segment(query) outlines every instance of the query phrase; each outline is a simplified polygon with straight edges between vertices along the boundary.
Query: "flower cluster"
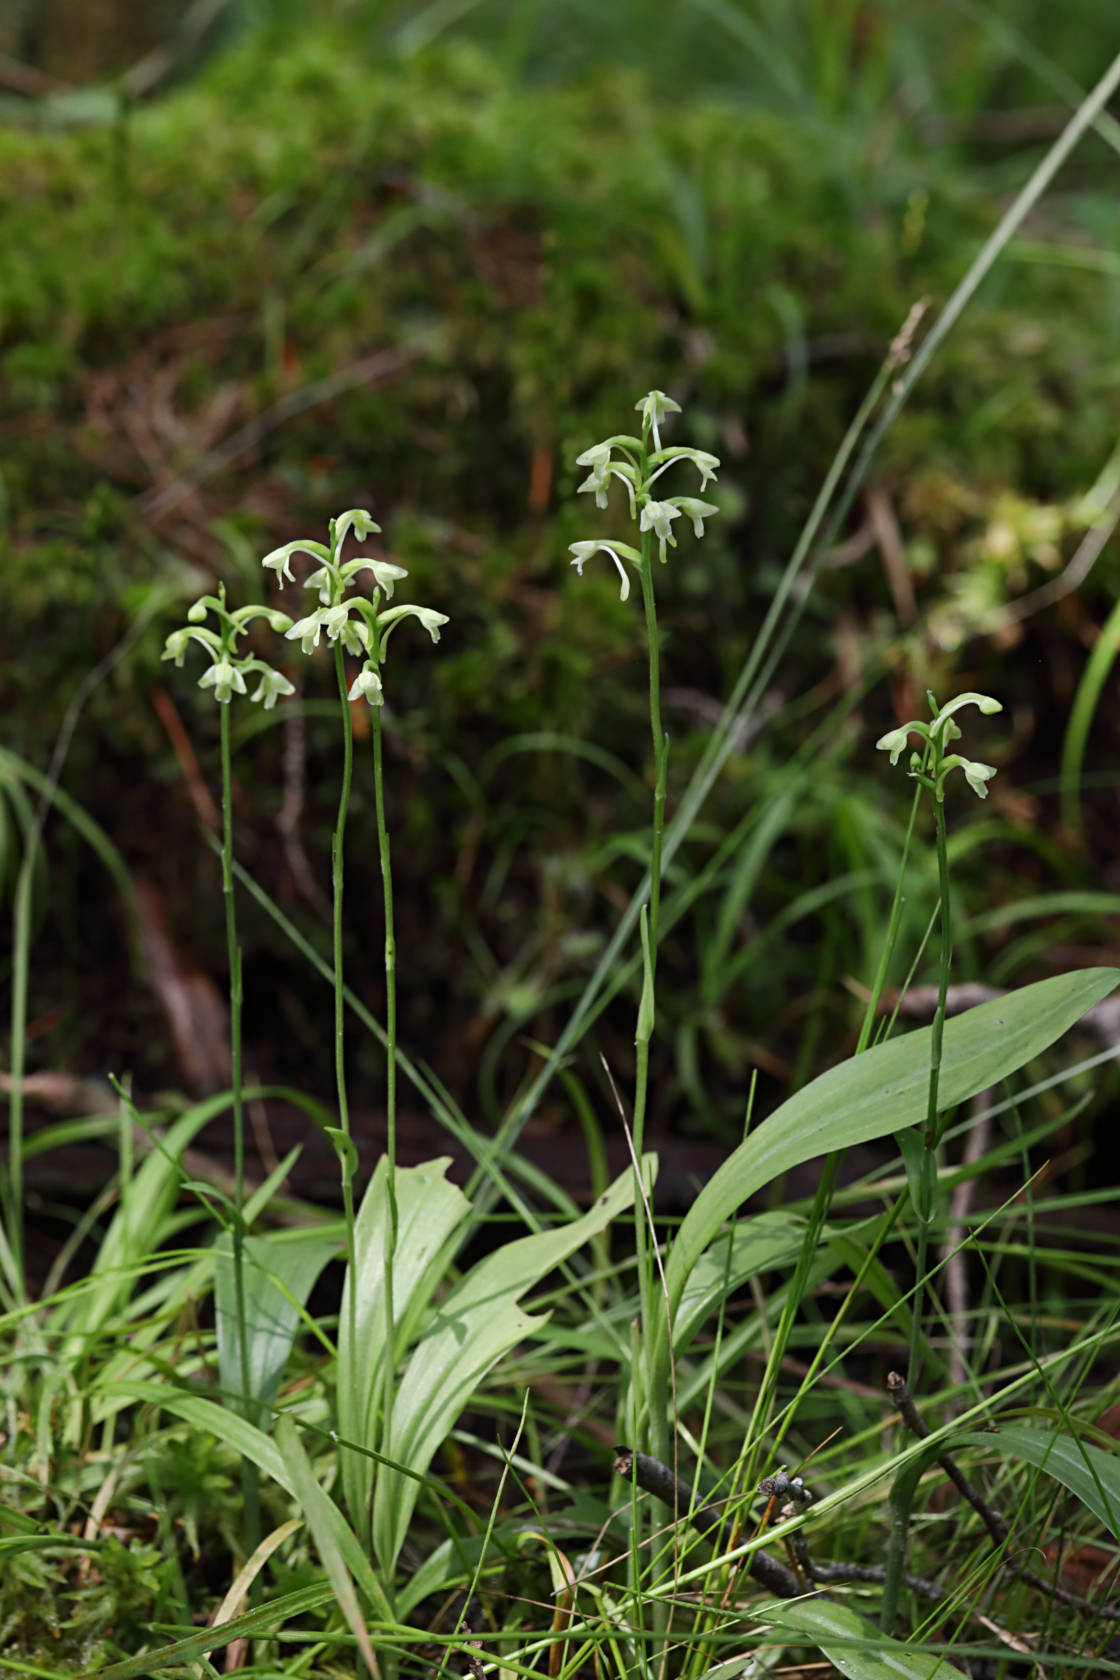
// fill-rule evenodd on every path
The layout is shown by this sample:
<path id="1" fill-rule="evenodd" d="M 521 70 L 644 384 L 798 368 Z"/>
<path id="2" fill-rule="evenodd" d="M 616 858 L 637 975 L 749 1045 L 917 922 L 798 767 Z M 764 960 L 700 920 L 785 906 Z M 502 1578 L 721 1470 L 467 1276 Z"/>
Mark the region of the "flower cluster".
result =
<path id="1" fill-rule="evenodd" d="M 329 546 L 301 538 L 267 554 L 261 564 L 283 583 L 296 581 L 290 564 L 293 554 L 304 553 L 319 563 L 304 583 L 318 595 L 319 607 L 295 621 L 281 611 L 254 605 L 228 610 L 223 585 L 218 596 L 202 596 L 189 608 L 187 625 L 167 636 L 163 657 L 182 667 L 189 643 L 196 642 L 208 652 L 211 663 L 200 679 L 200 686 L 213 689 L 216 700 L 227 705 L 233 694 L 247 694 L 249 677 L 260 679 L 250 698 L 272 709 L 278 697 L 295 692 L 293 682 L 257 657 L 237 657 L 236 642 L 252 619 L 262 617 L 273 630 L 298 643 L 306 656 L 318 647 L 322 634 L 364 664 L 350 687 L 348 699 L 364 699 L 371 705 L 382 705 L 381 665 L 390 633 L 401 618 L 416 617 L 436 643 L 447 616 L 410 603 L 381 611 L 381 601 L 391 599 L 395 584 L 407 575 L 404 567 L 363 555 L 341 564 L 338 557 L 351 529 L 360 540 L 380 529 L 367 511 L 353 508 L 331 522 Z M 360 593 L 346 594 L 354 579 L 366 571 L 373 575 L 372 599 Z M 211 611 L 219 618 L 218 632 L 203 624 Z"/>
<path id="2" fill-rule="evenodd" d="M 199 680 L 199 687 L 212 688 L 217 702 L 228 705 L 233 694 L 248 693 L 247 678 L 258 677 L 258 684 L 249 697 L 269 709 L 275 706 L 278 697 L 293 693 L 293 684 L 282 674 L 256 656 L 237 657 L 236 642 L 254 618 L 264 618 L 275 632 L 286 632 L 291 622 L 285 613 L 254 605 L 231 610 L 225 604 L 225 591 L 222 585 L 218 596 L 203 595 L 188 609 L 186 626 L 170 633 L 166 639 L 163 658 L 172 659 L 179 668 L 183 667 L 186 651 L 192 641 L 204 648 L 211 662 Z M 217 632 L 203 622 L 212 611 L 221 626 Z"/>
<path id="3" fill-rule="evenodd" d="M 353 508 L 331 522 L 329 546 L 300 538 L 264 556 L 263 567 L 274 572 L 281 584 L 295 581 L 290 565 L 291 555 L 302 552 L 318 562 L 317 568 L 305 579 L 305 586 L 318 594 L 320 606 L 285 629 L 288 640 L 298 640 L 305 655 L 314 652 L 324 631 L 329 642 L 336 643 L 355 658 L 363 658 L 363 664 L 348 693 L 349 700 L 364 699 L 371 705 L 381 705 L 383 698 L 380 670 L 390 632 L 401 619 L 415 616 L 437 643 L 441 626 L 448 622 L 446 615 L 410 603 L 381 611 L 381 601 L 391 599 L 395 584 L 408 574 L 403 567 L 362 555 L 340 564 L 339 558 L 345 539 L 352 529 L 359 542 L 380 529 L 367 511 Z M 346 594 L 354 579 L 365 571 L 373 575 L 372 599 L 360 593 Z"/>
<path id="4" fill-rule="evenodd" d="M 933 792 L 938 802 L 943 801 L 945 780 L 953 770 L 959 769 L 974 792 L 982 799 L 987 797 L 987 784 L 996 774 L 995 767 L 954 754 L 945 754 L 945 746 L 961 737 L 961 731 L 952 715 L 966 705 L 974 705 L 986 716 L 1002 711 L 1002 705 L 994 698 L 974 692 L 965 692 L 938 709 L 932 695 L 928 697 L 935 716 L 930 725 L 914 719 L 884 734 L 876 743 L 876 748 L 889 752 L 892 765 L 896 764 L 907 745 L 911 733 L 916 733 L 925 743 L 924 750 L 911 752 L 908 772 Z"/>
<path id="5" fill-rule="evenodd" d="M 656 389 L 634 405 L 642 414 L 642 435 L 617 434 L 579 454 L 576 464 L 590 469 L 588 476 L 578 487 L 580 491 L 594 494 L 597 507 L 606 508 L 611 480 L 616 478 L 626 489 L 631 515 L 643 536 L 649 532 L 656 538 L 660 562 L 666 562 L 668 548 L 678 546 L 671 524 L 683 515 L 689 519 L 698 538 L 704 534 L 704 521 L 719 512 L 717 506 L 692 495 L 656 499 L 652 486 L 676 461 L 689 460 L 699 473 L 701 493 L 716 476 L 719 459 L 705 451 L 679 446 L 661 447 L 660 427 L 667 413 L 680 412 L 680 405 Z M 630 584 L 623 557 L 639 570 L 644 561 L 642 552 L 620 541 L 597 539 L 571 543 L 572 563 L 580 574 L 586 561 L 599 551 L 609 554 L 621 577 L 621 599 L 627 600 Z"/>

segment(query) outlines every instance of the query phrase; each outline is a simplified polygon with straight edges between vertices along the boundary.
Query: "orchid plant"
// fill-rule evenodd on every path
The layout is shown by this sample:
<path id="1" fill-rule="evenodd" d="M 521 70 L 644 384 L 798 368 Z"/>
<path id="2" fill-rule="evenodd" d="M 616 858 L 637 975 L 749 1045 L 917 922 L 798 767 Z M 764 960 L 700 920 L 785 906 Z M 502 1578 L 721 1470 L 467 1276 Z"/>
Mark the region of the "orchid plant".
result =
<path id="1" fill-rule="evenodd" d="M 635 1161 L 642 1157 L 651 1040 L 655 1019 L 655 989 L 669 740 L 663 731 L 660 706 L 660 657 L 653 568 L 654 545 L 662 565 L 678 541 L 672 525 L 685 515 L 698 538 L 703 536 L 705 521 L 719 512 L 717 505 L 692 495 L 663 496 L 658 482 L 677 466 L 690 466 L 699 474 L 701 493 L 715 480 L 719 459 L 710 453 L 687 446 L 663 445 L 661 429 L 668 415 L 681 413 L 681 405 L 660 390 L 651 390 L 634 405 L 641 416 L 640 435 L 616 434 L 578 454 L 577 465 L 590 469 L 578 491 L 593 494 L 597 508 L 607 509 L 612 480 L 624 486 L 630 519 L 637 527 L 638 546 L 612 538 L 595 538 L 571 543 L 572 563 L 582 577 L 584 564 L 601 550 L 611 558 L 621 578 L 621 600 L 629 599 L 631 567 L 639 575 L 645 612 L 649 674 L 649 710 L 654 762 L 654 792 L 648 905 L 641 912 L 643 982 L 636 1026 L 636 1068 L 632 1126 Z M 635 1205 L 635 1228 L 643 1327 L 651 1332 L 655 1307 L 643 1204 L 639 1198 Z M 667 1410 L 654 1394 L 647 1395 L 652 1451 L 660 1457 L 668 1451 Z M 639 1419 L 635 1414 L 626 1421 L 631 1440 L 639 1435 Z"/>
<path id="2" fill-rule="evenodd" d="M 382 740 L 383 666 L 390 635 L 405 618 L 415 617 L 436 644 L 448 619 L 443 613 L 411 603 L 385 607 L 406 570 L 395 563 L 361 554 L 343 562 L 342 549 L 351 531 L 360 543 L 381 529 L 367 510 L 354 508 L 330 521 L 327 544 L 300 538 L 268 553 L 261 564 L 274 573 L 280 585 L 296 581 L 290 565 L 294 554 L 305 554 L 317 563 L 303 584 L 318 595 L 319 606 L 287 627 L 286 639 L 298 641 L 305 656 L 313 654 L 324 632 L 333 649 L 343 731 L 343 770 L 332 852 L 333 956 L 335 1011 L 335 1057 L 339 1126 L 329 1130 L 340 1161 L 350 1276 L 354 1275 L 356 1255 L 353 1179 L 357 1158 L 350 1134 L 344 1055 L 343 902 L 343 862 L 345 831 L 353 773 L 353 735 L 350 703 L 364 700 L 371 710 L 374 794 L 383 890 L 386 994 L 386 1219 L 384 1225 L 384 1296 L 387 1345 L 392 1346 L 395 1311 L 393 1278 L 399 1231 L 396 1167 L 397 1067 L 396 964 L 390 844 L 385 808 Z M 391 1415 L 394 1365 L 391 1357 L 384 1360 L 376 1376 L 383 1415 Z M 356 1289 L 348 1292 L 350 1342 L 356 1342 Z M 344 654 L 363 661 L 357 674 L 347 683 Z M 368 596 L 355 586 L 368 573 L 373 586 Z"/>
<path id="3" fill-rule="evenodd" d="M 229 976 L 231 1072 L 234 1142 L 234 1185 L 232 1248 L 239 1396 L 240 1403 L 252 1417 L 245 1279 L 244 1119 L 241 1016 L 242 1006 L 241 956 L 237 936 L 233 870 L 232 775 L 230 704 L 233 694 L 248 694 L 248 679 L 257 678 L 257 685 L 248 698 L 271 710 L 279 697 L 294 692 L 290 679 L 255 654 L 238 654 L 237 644 L 254 620 L 262 619 L 276 632 L 287 632 L 291 621 L 285 613 L 253 604 L 231 610 L 227 605 L 224 584 L 216 595 L 203 595 L 188 608 L 186 625 L 167 635 L 163 656 L 181 669 L 192 642 L 203 649 L 210 660 L 198 682 L 200 687 L 211 690 L 219 705 L 223 827 L 221 854 Z M 247 1459 L 242 1462 L 247 1534 L 251 1550 L 259 1536 L 259 1486 L 256 1467 Z M 217 630 L 205 622 L 211 614 L 217 620 Z"/>
<path id="4" fill-rule="evenodd" d="M 947 750 L 963 734 L 954 716 L 966 706 L 974 706 L 984 715 L 993 715 L 1003 710 L 999 700 L 968 690 L 940 707 L 932 693 L 926 694 L 933 721 L 910 720 L 880 737 L 875 747 L 889 753 L 891 764 L 896 765 L 914 734 L 922 746 L 910 754 L 909 773 L 931 799 L 935 817 L 939 888 L 940 952 L 938 998 L 931 1029 L 929 1094 L 925 1127 L 898 1134 L 917 1224 L 916 1284 L 913 1308 L 908 1382 L 914 1388 L 919 1374 L 922 1327 L 922 1304 L 929 1239 L 935 1213 L 937 1150 L 947 1119 L 938 1124 L 940 1082 L 946 1003 L 952 955 L 950 877 L 944 804 L 947 779 L 958 769 L 979 799 L 987 798 L 988 784 L 997 772 L 993 766 Z"/>

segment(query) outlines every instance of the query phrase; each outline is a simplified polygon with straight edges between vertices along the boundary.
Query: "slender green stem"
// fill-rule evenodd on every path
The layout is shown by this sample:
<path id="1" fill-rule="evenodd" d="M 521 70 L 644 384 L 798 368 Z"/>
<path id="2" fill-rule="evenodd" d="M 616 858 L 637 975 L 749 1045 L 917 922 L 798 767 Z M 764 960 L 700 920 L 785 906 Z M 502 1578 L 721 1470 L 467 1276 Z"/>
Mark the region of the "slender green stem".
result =
<path id="1" fill-rule="evenodd" d="M 225 916 L 230 994 L 230 1039 L 232 1102 L 234 1137 L 234 1219 L 232 1237 L 234 1289 L 239 1352 L 241 1393 L 244 1415 L 252 1422 L 257 1418 L 252 1395 L 244 1274 L 245 1221 L 244 1216 L 244 1117 L 242 1055 L 242 997 L 241 957 L 237 938 L 233 867 L 232 782 L 230 703 L 219 704 L 222 795 L 222 887 Z M 242 1458 L 242 1481 L 245 1503 L 245 1536 L 248 1555 L 254 1552 L 260 1540 L 259 1473 L 257 1467 L 249 1458 Z"/>
<path id="2" fill-rule="evenodd" d="M 668 739 L 662 729 L 660 699 L 660 641 L 652 573 L 653 547 L 650 533 L 644 533 L 642 540 L 641 580 L 646 623 L 649 673 L 649 709 L 655 773 L 655 785 L 650 874 L 649 925 L 650 958 L 655 976 L 658 944 L 668 751 Z"/>
<path id="3" fill-rule="evenodd" d="M 38 840 L 36 825 L 31 825 L 26 837 L 26 847 L 17 879 L 13 905 L 13 965 L 10 1019 L 10 1070 L 8 1168 L 5 1201 L 7 1232 L 7 1271 L 15 1301 L 26 1301 L 26 1283 L 24 1266 L 23 1177 L 24 1119 L 23 1092 L 25 1058 L 32 891 Z"/>
<path id="4" fill-rule="evenodd" d="M 920 1352 L 922 1340 L 922 1311 L 930 1231 L 933 1222 L 936 1187 L 936 1164 L 939 1135 L 938 1120 L 939 1088 L 946 1001 L 952 957 L 950 883 L 944 803 L 935 795 L 933 801 L 935 814 L 939 888 L 940 945 L 938 998 L 931 1029 L 930 1065 L 926 1125 L 924 1133 L 920 1181 L 920 1205 L 915 1210 L 917 1222 L 916 1281 L 913 1307 L 907 1381 L 911 1391 L 915 1391 L 920 1373 Z M 934 782 L 942 748 L 939 742 L 934 753 Z"/>
<path id="5" fill-rule="evenodd" d="M 342 646 L 335 642 L 335 662 L 343 725 L 343 764 L 336 824 L 332 840 L 332 954 L 333 958 L 335 1067 L 339 1128 L 344 1142 L 341 1154 L 343 1202 L 349 1276 L 355 1280 L 355 1218 L 353 1194 L 353 1164 L 345 1067 L 345 1009 L 343 955 L 343 870 L 345 831 L 353 778 L 353 738 Z M 353 1349 L 357 1343 L 356 1287 L 349 1289 L 350 1344 Z"/>
<path id="6" fill-rule="evenodd" d="M 650 1043 L 653 1031 L 668 749 L 661 722 L 660 699 L 660 644 L 652 570 L 654 545 L 652 534 L 642 532 L 640 573 L 646 625 L 649 678 L 649 707 L 655 778 L 651 846 L 649 914 L 642 989 L 646 1007 L 640 1010 L 636 1041 L 636 1065 L 633 1113 L 633 1145 L 639 1166 L 642 1158 L 648 1091 Z M 652 1347 L 656 1340 L 655 1311 L 645 1207 L 641 1198 L 635 1200 L 635 1232 L 644 1346 Z M 651 1453 L 657 1458 L 669 1458 L 668 1395 L 650 1386 L 648 1365 L 646 1371 Z"/>
<path id="7" fill-rule="evenodd" d="M 395 1366 L 394 1355 L 395 1323 L 394 1288 L 394 1265 L 399 1223 L 396 1184 L 397 1145 L 396 1136 L 396 1051 L 397 1047 L 396 960 L 390 842 L 385 810 L 382 739 L 382 712 L 378 705 L 372 708 L 373 767 L 376 817 L 384 906 L 384 957 L 386 992 L 385 1018 L 386 1028 L 386 1151 L 388 1166 L 386 1182 L 388 1211 L 384 1256 L 384 1283 L 386 1326 L 386 1354 L 382 1376 L 383 1443 L 388 1443 L 393 1404 Z"/>

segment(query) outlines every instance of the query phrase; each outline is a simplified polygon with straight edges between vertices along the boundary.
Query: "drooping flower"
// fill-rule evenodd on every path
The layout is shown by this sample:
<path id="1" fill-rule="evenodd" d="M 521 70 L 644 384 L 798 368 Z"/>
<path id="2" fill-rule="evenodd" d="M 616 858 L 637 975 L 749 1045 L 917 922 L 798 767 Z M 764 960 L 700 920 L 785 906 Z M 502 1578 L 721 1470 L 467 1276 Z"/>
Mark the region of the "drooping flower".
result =
<path id="1" fill-rule="evenodd" d="M 961 766 L 967 782 L 974 792 L 983 800 L 987 797 L 987 782 L 997 774 L 995 767 L 976 761 L 962 760 Z"/>
<path id="2" fill-rule="evenodd" d="M 309 655 L 318 647 L 322 626 L 322 609 L 294 622 L 286 634 L 286 639 L 299 640 L 304 654 Z"/>
<path id="3" fill-rule="evenodd" d="M 692 497 L 677 497 L 672 499 L 676 506 L 691 520 L 696 538 L 704 536 L 704 520 L 714 516 L 720 511 L 716 505 Z"/>
<path id="4" fill-rule="evenodd" d="M 351 509 L 338 516 L 335 522 L 335 554 L 340 554 L 347 534 L 352 529 L 357 539 L 362 542 L 371 533 L 379 533 L 381 528 L 366 509 Z"/>
<path id="5" fill-rule="evenodd" d="M 635 564 L 640 564 L 640 553 L 625 543 L 611 543 L 600 539 L 570 543 L 569 547 L 573 557 L 571 564 L 576 567 L 578 574 L 582 577 L 584 564 L 597 552 L 602 551 L 610 555 L 619 573 L 621 581 L 620 599 L 626 601 L 630 590 L 629 577 L 620 557 L 622 553 Z"/>
<path id="6" fill-rule="evenodd" d="M 892 766 L 897 764 L 898 760 L 907 744 L 910 729 L 916 727 L 913 723 L 887 732 L 876 741 L 876 749 L 889 752 Z"/>
<path id="7" fill-rule="evenodd" d="M 648 501 L 641 509 L 640 522 L 640 530 L 644 532 L 652 530 L 658 538 L 659 546 L 659 558 L 663 563 L 666 559 L 666 546 L 676 546 L 676 540 L 671 531 L 671 521 L 680 517 L 680 509 L 671 502 Z"/>
<path id="8" fill-rule="evenodd" d="M 348 700 L 352 702 L 364 698 L 371 706 L 383 704 L 383 694 L 381 681 L 379 675 L 368 663 L 356 676 L 348 692 Z"/>
<path id="9" fill-rule="evenodd" d="M 324 545 L 305 539 L 298 539 L 270 552 L 261 562 L 264 568 L 274 570 L 281 583 L 295 581 L 289 564 L 291 555 L 298 552 L 303 552 L 314 558 L 324 561 L 329 559 L 329 553 Z"/>
<path id="10" fill-rule="evenodd" d="M 335 606 L 324 609 L 318 615 L 330 641 L 340 640 L 345 650 L 356 658 L 369 649 L 370 630 L 363 620 L 351 617 L 351 603 L 343 602 Z"/>
<path id="11" fill-rule="evenodd" d="M 249 698 L 254 702 L 262 702 L 264 710 L 271 710 L 275 705 L 278 697 L 290 695 L 294 692 L 294 684 L 282 673 L 271 668 L 258 665 L 257 669 L 260 676 L 260 682 Z"/>
<path id="12" fill-rule="evenodd" d="M 597 506 L 605 509 L 608 504 L 608 494 L 611 471 L 611 449 L 609 444 L 603 443 L 586 450 L 577 457 L 577 465 L 591 467 L 589 475 L 578 487 L 579 492 L 589 491 L 594 492 Z"/>
<path id="13" fill-rule="evenodd" d="M 438 643 L 442 626 L 449 622 L 449 616 L 408 602 L 379 615 L 379 623 L 386 627 L 386 632 L 402 619 L 408 617 L 415 617 L 428 632 L 433 642 Z"/>
<path id="14" fill-rule="evenodd" d="M 184 627 L 171 632 L 166 638 L 164 650 L 161 658 L 166 659 L 173 659 L 177 668 L 182 668 L 186 652 L 189 646 L 192 636 L 192 632 Z"/>
<path id="15" fill-rule="evenodd" d="M 220 658 L 207 669 L 199 680 L 199 687 L 213 687 L 216 700 L 222 703 L 228 703 L 233 692 L 244 694 L 247 688 L 241 669 L 227 658 Z"/>
<path id="16" fill-rule="evenodd" d="M 342 580 L 345 584 L 360 571 L 367 570 L 373 573 L 376 586 L 381 590 L 387 599 L 391 598 L 395 583 L 408 575 L 407 569 L 393 563 L 362 556 L 348 562 L 341 569 Z"/>

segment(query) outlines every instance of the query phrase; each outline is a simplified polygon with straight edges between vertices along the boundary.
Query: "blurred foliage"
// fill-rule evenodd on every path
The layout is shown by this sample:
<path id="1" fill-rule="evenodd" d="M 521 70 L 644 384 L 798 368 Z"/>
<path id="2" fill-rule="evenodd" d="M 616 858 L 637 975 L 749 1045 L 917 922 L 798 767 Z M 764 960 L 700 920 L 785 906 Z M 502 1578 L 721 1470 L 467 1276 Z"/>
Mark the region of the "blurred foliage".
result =
<path id="1" fill-rule="evenodd" d="M 495 1108 L 525 1064 L 508 1046 L 521 1030 L 546 1042 L 637 877 L 647 820 L 644 661 L 638 612 L 620 603 L 608 569 L 581 582 L 567 568 L 567 542 L 611 525 L 575 495 L 577 450 L 622 426 L 636 396 L 655 384 L 685 403 L 688 440 L 722 456 L 720 521 L 661 574 L 672 785 L 681 786 L 751 641 L 824 472 L 890 341 L 917 297 L 940 306 L 1069 108 L 1068 79 L 1099 74 L 1100 7 L 984 8 L 685 0 L 660 8 L 520 4 L 332 7 L 237 7 L 242 33 L 161 99 L 110 103 L 108 121 L 0 131 L 6 258 L 0 274 L 0 562 L 5 580 L 6 741 L 44 764 L 77 686 L 158 586 L 191 598 L 220 575 L 238 599 L 264 588 L 254 557 L 354 504 L 372 507 L 418 598 L 452 617 L 437 659 L 391 667 L 390 795 L 400 877 L 403 1033 L 463 1095 L 479 1080 Z M 972 748 L 1004 770 L 985 816 L 992 845 L 960 859 L 965 910 L 1081 879 L 1037 782 L 1056 774 L 1064 717 L 1119 569 L 1107 549 L 1081 591 L 1020 626 L 999 615 L 1066 565 L 1110 489 L 1120 346 L 1114 150 L 1091 136 L 971 306 L 889 435 L 841 550 L 829 557 L 772 691 L 766 735 L 732 763 L 677 868 L 676 887 L 706 881 L 664 962 L 662 1111 L 737 1125 L 752 1065 L 785 1082 L 836 1050 L 853 1017 L 841 981 L 871 976 L 905 798 L 868 751 L 881 728 L 922 708 L 923 688 L 981 687 L 1005 699 L 1008 727 Z M 66 765 L 66 786 L 170 894 L 179 936 L 209 973 L 223 971 L 214 868 L 195 838 L 183 749 L 168 743 L 168 701 L 209 772 L 217 728 L 211 703 L 160 663 L 166 614 L 92 693 Z M 274 829 L 292 763 L 280 715 L 241 718 L 239 841 L 246 865 L 289 906 L 296 893 Z M 284 1071 L 318 1069 L 328 1056 L 288 954 L 251 922 L 246 970 L 250 1039 Z M 307 695 L 303 838 L 320 882 L 326 878 L 338 723 Z M 379 990 L 372 847 L 355 845 L 347 866 L 355 983 L 375 1001 Z M 73 864 L 87 983 L 101 993 L 114 956 L 112 911 Z M 720 842 L 775 809 L 771 835 L 750 882 Z M 1007 945 L 999 931 L 961 942 L 962 978 Z M 615 1066 L 627 1068 L 630 1006 L 600 1027 Z M 72 1020 L 43 1037 L 42 1060 L 64 1061 L 80 1037 Z M 926 864 L 908 906 L 916 941 L 933 900 Z M 1112 822 L 1105 786 L 1088 831 L 1098 853 Z M 1063 939 L 1093 943 L 1100 927 L 1088 916 L 1060 924 Z M 1097 754 L 1117 748 L 1115 713 L 1094 738 Z M 43 969 L 38 1005 L 52 1007 L 59 977 Z M 769 928 L 763 961 L 748 955 L 751 937 Z"/>

